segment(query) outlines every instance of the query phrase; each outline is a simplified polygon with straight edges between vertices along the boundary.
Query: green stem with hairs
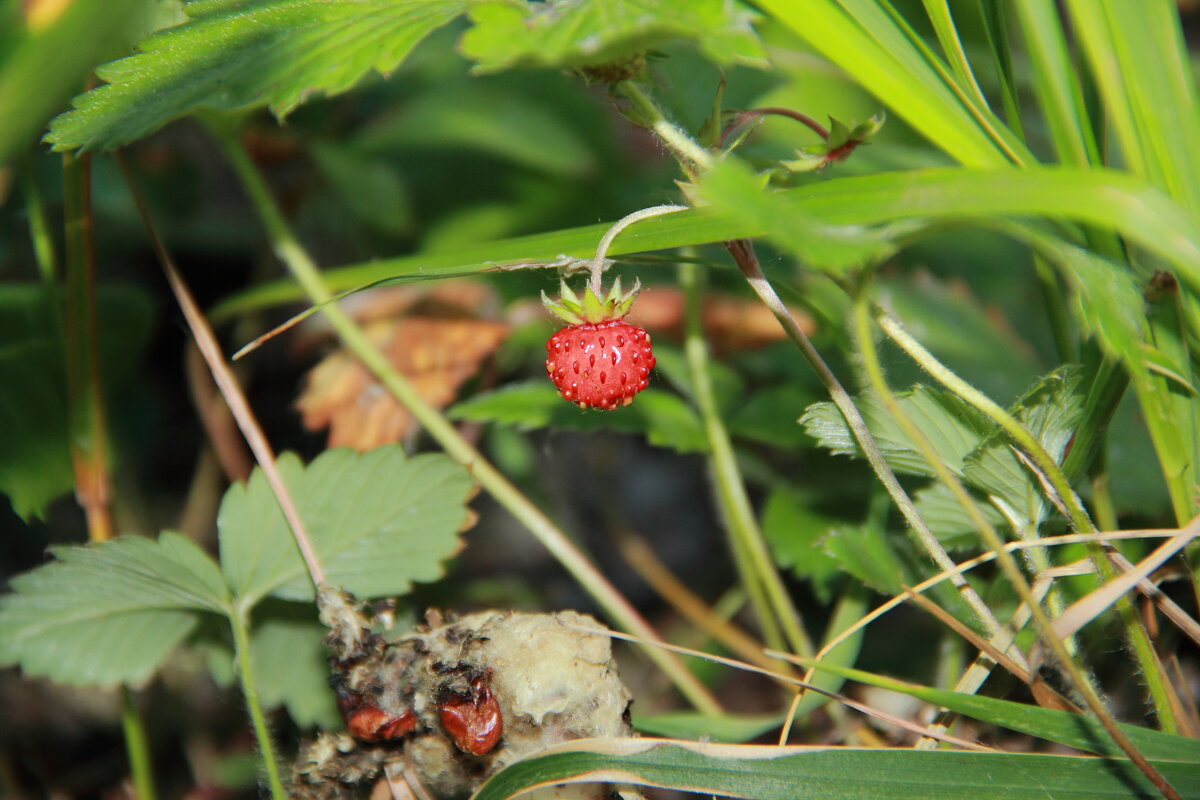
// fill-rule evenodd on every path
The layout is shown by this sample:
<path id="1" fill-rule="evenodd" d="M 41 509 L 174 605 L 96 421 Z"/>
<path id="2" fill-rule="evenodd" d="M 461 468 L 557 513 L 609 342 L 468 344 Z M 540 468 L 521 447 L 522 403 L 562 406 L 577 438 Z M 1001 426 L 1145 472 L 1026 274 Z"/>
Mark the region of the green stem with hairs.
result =
<path id="1" fill-rule="evenodd" d="M 755 605 L 755 609 L 768 643 L 777 639 L 780 628 L 794 653 L 809 656 L 814 652 L 811 640 L 779 574 L 775 567 L 747 494 L 728 432 L 721 420 L 708 369 L 708 350 L 700 324 L 700 273 L 696 264 L 684 263 L 677 269 L 686 297 L 686 316 L 685 351 L 697 405 L 703 421 L 709 445 L 709 464 L 719 506 L 735 555 L 741 579 Z"/>
<path id="2" fill-rule="evenodd" d="M 405 377 L 395 370 L 382 353 L 369 342 L 359 327 L 333 299 L 316 265 L 295 238 L 264 181 L 234 133 L 214 126 L 212 129 L 261 218 L 274 251 L 324 315 L 347 349 L 405 406 L 450 457 L 467 468 L 483 488 L 531 532 L 592 597 L 620 629 L 646 639 L 658 640 L 656 632 L 553 522 L 490 463 L 455 428 L 442 413 L 419 396 Z M 708 691 L 675 655 L 647 644 L 643 651 L 666 673 L 689 702 L 702 713 L 720 714 L 720 706 Z"/>
<path id="3" fill-rule="evenodd" d="M 121 686 L 121 718 L 126 750 L 129 758 L 130 769 L 136 800 L 156 800 L 149 745 L 143 721 L 136 708 L 132 690 L 126 686 Z"/>
<path id="4" fill-rule="evenodd" d="M 273 800 L 285 800 L 288 796 L 283 787 L 277 757 L 256 688 L 249 632 L 248 612 L 240 608 L 234 608 L 229 615 L 234 639 L 239 679 L 257 741 L 259 745 L 262 761 L 267 774 L 268 784 Z"/>

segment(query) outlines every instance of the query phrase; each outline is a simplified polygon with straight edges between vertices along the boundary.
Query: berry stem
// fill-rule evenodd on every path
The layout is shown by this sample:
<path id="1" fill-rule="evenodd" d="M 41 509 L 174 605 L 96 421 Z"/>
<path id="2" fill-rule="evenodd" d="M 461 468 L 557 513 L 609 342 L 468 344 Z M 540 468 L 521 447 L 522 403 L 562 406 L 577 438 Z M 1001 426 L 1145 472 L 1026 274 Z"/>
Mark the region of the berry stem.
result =
<path id="1" fill-rule="evenodd" d="M 275 252 L 330 323 L 348 350 L 407 408 L 449 456 L 467 468 L 483 488 L 530 531 L 593 598 L 617 626 L 640 637 L 656 641 L 661 639 L 655 631 L 557 526 L 459 433 L 443 414 L 418 395 L 407 380 L 394 369 L 384 355 L 368 341 L 361 329 L 333 299 L 315 263 L 295 238 L 260 173 L 234 133 L 214 126 L 210 129 L 224 151 L 260 217 Z M 674 656 L 647 644 L 644 651 L 660 667 L 692 705 L 704 714 L 721 714 L 720 706 L 705 686 Z"/>
<path id="2" fill-rule="evenodd" d="M 679 211 L 690 210 L 688 206 L 665 204 L 646 208 L 630 213 L 613 224 L 600 240 L 598 244 L 595 256 L 590 265 L 590 286 L 597 297 L 604 297 L 601 288 L 601 277 L 607 265 L 606 254 L 611 244 L 620 233 L 635 223 L 646 219 Z"/>

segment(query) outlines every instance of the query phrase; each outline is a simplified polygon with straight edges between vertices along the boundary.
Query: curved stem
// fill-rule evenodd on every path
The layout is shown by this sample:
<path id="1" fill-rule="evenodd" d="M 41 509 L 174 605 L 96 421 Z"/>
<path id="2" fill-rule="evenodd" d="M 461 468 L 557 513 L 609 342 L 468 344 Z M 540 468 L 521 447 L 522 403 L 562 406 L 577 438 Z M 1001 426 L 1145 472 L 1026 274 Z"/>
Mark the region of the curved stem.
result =
<path id="1" fill-rule="evenodd" d="M 286 800 L 287 796 L 284 790 L 274 747 L 258 695 L 255 682 L 249 635 L 248 621 L 243 610 L 234 608 L 229 616 L 234 638 L 239 678 L 266 772 L 271 793 L 273 800 Z"/>
<path id="2" fill-rule="evenodd" d="M 261 175 L 233 133 L 212 129 L 260 216 L 274 250 L 325 317 L 350 352 L 411 412 L 446 454 L 469 470 L 474 478 L 502 506 L 517 518 L 581 585 L 618 626 L 640 637 L 657 641 L 657 633 L 567 537 L 564 533 L 538 508 L 473 447 L 441 413 L 421 397 L 335 301 L 322 279 L 318 268 L 293 235 Z M 677 658 L 657 648 L 647 647 L 644 652 L 666 673 L 693 706 L 704 713 L 720 714 L 720 706 L 705 687 Z"/>
<path id="3" fill-rule="evenodd" d="M 616 221 L 603 236 L 598 243 L 595 255 L 590 266 L 590 286 L 597 297 L 602 297 L 601 290 L 601 276 L 607 264 L 605 257 L 609 247 L 618 235 L 633 224 L 646 219 L 679 211 L 691 210 L 688 206 L 667 204 L 637 210 Z"/>
<path id="4" fill-rule="evenodd" d="M 738 112 L 731 123 L 724 130 L 721 135 L 720 144 L 724 145 L 728 138 L 729 133 L 739 128 L 752 120 L 768 115 L 785 117 L 801 123 L 807 127 L 827 142 L 830 132 L 823 126 L 807 115 L 791 109 L 780 107 L 762 107 Z"/>
<path id="5" fill-rule="evenodd" d="M 756 612 L 769 643 L 776 635 L 774 629 L 781 628 L 791 648 L 800 655 L 814 653 L 811 641 L 772 560 L 746 491 L 729 435 L 720 418 L 709 374 L 707 347 L 700 325 L 700 290 L 699 268 L 694 264 L 680 264 L 679 269 L 680 282 L 687 299 L 685 349 L 697 405 L 703 421 L 709 445 L 709 461 L 719 507 L 731 540 L 742 582 L 755 603 Z"/>

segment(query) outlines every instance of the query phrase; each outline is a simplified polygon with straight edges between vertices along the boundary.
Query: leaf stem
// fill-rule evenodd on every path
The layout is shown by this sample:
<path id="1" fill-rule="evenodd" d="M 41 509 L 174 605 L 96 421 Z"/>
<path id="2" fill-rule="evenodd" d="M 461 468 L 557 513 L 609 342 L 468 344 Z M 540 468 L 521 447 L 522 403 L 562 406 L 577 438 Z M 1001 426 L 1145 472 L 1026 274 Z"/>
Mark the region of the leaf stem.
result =
<path id="1" fill-rule="evenodd" d="M 708 369 L 708 348 L 703 336 L 700 318 L 700 278 L 697 264 L 679 264 L 678 275 L 686 297 L 685 332 L 685 351 L 697 405 L 703 421 L 709 445 L 709 465 L 716 492 L 716 497 L 734 552 L 741 579 L 755 605 L 755 610 L 769 643 L 778 637 L 777 630 L 781 628 L 790 646 L 797 654 L 810 654 L 814 652 L 811 640 L 774 565 L 746 491 L 729 435 L 720 417 Z"/>
<path id="2" fill-rule="evenodd" d="M 96 275 L 91 204 L 91 155 L 63 155 L 65 244 L 65 303 L 64 330 L 67 373 L 68 426 L 71 460 L 75 478 L 76 498 L 86 512 L 89 541 L 104 541 L 112 538 L 110 457 L 103 387 L 99 366 L 98 331 L 96 308 Z"/>
<path id="3" fill-rule="evenodd" d="M 271 737 L 256 689 L 252 656 L 249 637 L 249 626 L 245 611 L 236 607 L 229 616 L 234 637 L 239 678 L 266 772 L 271 793 L 273 800 L 286 800 L 287 796 L 282 784 L 279 767 Z"/>
<path id="4" fill-rule="evenodd" d="M 635 81 L 626 80 L 617 85 L 617 89 L 630 100 L 637 114 L 634 120 L 648 128 L 667 146 L 689 175 L 693 172 L 693 166 L 702 170 L 710 167 L 712 163 L 712 154 L 666 118 L 658 107 Z"/>
<path id="5" fill-rule="evenodd" d="M 318 306 L 345 345 L 408 410 L 451 458 L 465 466 L 492 497 L 519 520 L 584 588 L 617 625 L 638 636 L 657 640 L 655 631 L 570 540 L 565 534 L 538 508 L 477 451 L 438 410 L 423 399 L 377 348 L 369 342 L 359 327 L 337 303 L 328 302 L 333 298 L 322 279 L 318 268 L 294 236 L 260 174 L 233 132 L 212 126 L 212 130 L 243 185 L 261 219 L 273 249 L 311 299 Z M 644 651 L 662 668 L 692 705 L 703 713 L 720 714 L 720 706 L 705 687 L 676 657 L 649 646 Z"/>
<path id="6" fill-rule="evenodd" d="M 127 686 L 121 686 L 121 716 L 126 750 L 128 755 L 136 800 L 155 800 L 155 791 L 149 746 L 144 723 L 136 707 L 133 691 Z"/>

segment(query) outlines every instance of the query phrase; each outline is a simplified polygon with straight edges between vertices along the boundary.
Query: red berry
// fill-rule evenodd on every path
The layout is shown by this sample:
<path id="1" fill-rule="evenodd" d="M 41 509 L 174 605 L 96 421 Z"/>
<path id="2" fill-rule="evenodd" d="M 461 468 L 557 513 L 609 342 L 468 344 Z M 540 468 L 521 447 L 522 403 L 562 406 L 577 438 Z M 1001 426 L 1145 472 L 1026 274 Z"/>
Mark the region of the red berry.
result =
<path id="1" fill-rule="evenodd" d="M 496 746 L 503 732 L 503 720 L 498 702 L 483 677 L 478 677 L 471 682 L 470 692 L 462 695 L 449 692 L 437 705 L 441 724 L 461 751 L 478 756 L 487 754 Z"/>
<path id="2" fill-rule="evenodd" d="M 583 408 L 613 409 L 632 402 L 633 396 L 648 386 L 649 370 L 655 366 L 650 337 L 643 329 L 615 319 L 601 322 L 582 322 L 559 330 L 547 341 L 547 373 L 563 398 Z"/>

